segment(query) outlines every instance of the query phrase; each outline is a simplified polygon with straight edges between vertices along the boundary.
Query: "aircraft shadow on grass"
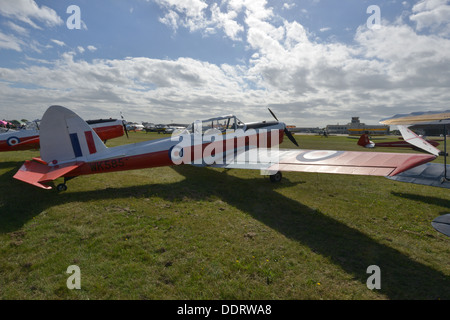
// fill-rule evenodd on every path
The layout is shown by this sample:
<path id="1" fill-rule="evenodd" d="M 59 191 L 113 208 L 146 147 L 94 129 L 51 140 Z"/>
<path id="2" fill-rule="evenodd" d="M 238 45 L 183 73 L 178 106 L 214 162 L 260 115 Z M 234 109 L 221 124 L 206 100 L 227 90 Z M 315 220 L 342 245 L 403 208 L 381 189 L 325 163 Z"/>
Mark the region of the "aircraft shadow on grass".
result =
<path id="1" fill-rule="evenodd" d="M 440 206 L 448 209 L 449 211 L 446 213 L 450 213 L 450 200 L 436 197 L 426 196 L 416 194 L 404 193 L 394 192 L 390 192 L 395 196 L 400 197 L 411 200 L 415 201 L 419 201 L 428 204 L 432 204 Z"/>
<path id="2" fill-rule="evenodd" d="M 380 243 L 363 233 L 294 200 L 272 191 L 277 188 L 295 185 L 285 178 L 281 184 L 264 183 L 263 178 L 245 179 L 229 175 L 225 172 L 189 166 L 171 167 L 186 178 L 182 181 L 168 184 L 152 184 L 129 187 L 122 187 L 82 192 L 72 192 L 57 194 L 14 182 L 17 186 L 11 188 L 11 193 L 23 190 L 30 199 L 21 203 L 19 209 L 15 209 L 21 198 L 13 194 L 4 196 L 0 208 L 7 209 L 0 212 L 0 233 L 7 233 L 19 229 L 28 221 L 41 212 L 50 207 L 75 201 L 90 201 L 100 199 L 109 199 L 117 197 L 150 197 L 156 194 L 170 201 L 177 197 L 187 197 L 196 200 L 214 196 L 248 214 L 270 228 L 303 245 L 307 246 L 314 252 L 323 256 L 365 285 L 369 276 L 366 269 L 371 265 L 378 265 L 381 270 L 381 293 L 392 299 L 450 299 L 450 278 L 441 272 L 414 260 L 395 249 Z M 260 198 L 257 205 L 252 201 L 242 201 L 243 194 L 250 194 L 256 187 L 271 194 L 271 197 Z M 11 179 L 17 168 L 0 177 Z M 261 210 L 261 206 L 266 206 L 274 210 Z"/>
<path id="3" fill-rule="evenodd" d="M 23 161 L 10 161 L 6 162 L 0 162 L 0 170 L 10 168 L 14 168 L 14 170 L 15 170 L 11 176 L 12 177 L 17 169 L 23 164 Z M 4 174 L 5 176 L 9 173 L 8 172 Z"/>

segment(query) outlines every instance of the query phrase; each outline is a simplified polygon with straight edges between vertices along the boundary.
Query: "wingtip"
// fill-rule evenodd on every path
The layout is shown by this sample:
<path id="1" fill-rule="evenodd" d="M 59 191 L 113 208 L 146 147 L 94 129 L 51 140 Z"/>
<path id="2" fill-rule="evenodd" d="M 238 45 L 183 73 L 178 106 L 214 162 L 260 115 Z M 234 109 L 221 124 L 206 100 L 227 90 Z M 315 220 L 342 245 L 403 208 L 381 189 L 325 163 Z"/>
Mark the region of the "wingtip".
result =
<path id="1" fill-rule="evenodd" d="M 430 155 L 426 154 L 428 155 L 416 155 L 409 158 L 408 160 L 404 162 L 399 166 L 392 172 L 388 176 L 392 177 L 406 171 L 421 165 L 432 161 L 438 158 L 434 155 Z"/>

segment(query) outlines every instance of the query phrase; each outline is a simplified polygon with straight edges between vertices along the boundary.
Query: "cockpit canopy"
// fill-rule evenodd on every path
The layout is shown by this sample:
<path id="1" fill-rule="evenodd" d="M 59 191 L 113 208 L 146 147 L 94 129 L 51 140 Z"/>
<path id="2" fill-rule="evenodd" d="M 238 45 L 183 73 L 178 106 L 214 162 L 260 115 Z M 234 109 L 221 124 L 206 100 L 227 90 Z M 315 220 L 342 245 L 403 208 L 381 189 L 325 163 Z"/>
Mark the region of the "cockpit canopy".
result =
<path id="1" fill-rule="evenodd" d="M 191 124 L 185 129 L 190 133 L 199 133 L 203 134 L 209 130 L 215 129 L 223 132 L 227 130 L 234 130 L 241 129 L 245 130 L 245 124 L 239 120 L 236 116 L 232 115 L 224 115 L 226 116 L 221 116 L 203 120 L 199 120 Z"/>

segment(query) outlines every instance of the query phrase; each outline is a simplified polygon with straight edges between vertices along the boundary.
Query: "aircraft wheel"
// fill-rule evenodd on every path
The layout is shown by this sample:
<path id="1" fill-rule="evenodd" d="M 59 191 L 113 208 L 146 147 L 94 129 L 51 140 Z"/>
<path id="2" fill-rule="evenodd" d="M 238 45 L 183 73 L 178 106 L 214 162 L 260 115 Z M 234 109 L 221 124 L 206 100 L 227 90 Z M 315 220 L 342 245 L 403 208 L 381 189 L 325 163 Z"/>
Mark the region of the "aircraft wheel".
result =
<path id="1" fill-rule="evenodd" d="M 270 175 L 270 181 L 274 183 L 277 183 L 281 181 L 282 179 L 282 173 L 279 171 L 273 175 Z"/>
<path id="2" fill-rule="evenodd" d="M 57 189 L 59 192 L 66 191 L 67 189 L 67 188 L 66 184 L 59 184 L 58 186 L 57 184 Z"/>

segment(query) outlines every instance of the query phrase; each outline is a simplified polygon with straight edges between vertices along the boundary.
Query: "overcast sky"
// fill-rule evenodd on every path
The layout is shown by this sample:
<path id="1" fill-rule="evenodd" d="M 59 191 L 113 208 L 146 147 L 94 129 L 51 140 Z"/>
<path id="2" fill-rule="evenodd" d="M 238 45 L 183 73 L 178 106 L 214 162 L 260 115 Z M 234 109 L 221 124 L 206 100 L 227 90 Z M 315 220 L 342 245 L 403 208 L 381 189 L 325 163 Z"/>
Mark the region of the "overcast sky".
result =
<path id="1" fill-rule="evenodd" d="M 381 119 L 400 113 L 449 109 L 450 95 L 450 0 L 367 0 L 276 0 L 225 0 L 221 1 L 191 0 L 104 0 L 66 1 L 0 0 L 0 118 L 33 120 L 41 117 L 48 106 L 58 104 L 72 109 L 85 119 L 119 117 L 121 110 L 127 120 L 158 122 L 190 122 L 197 119 L 232 113 L 243 121 L 272 120 L 266 106 L 271 107 L 281 121 L 300 126 L 320 126 L 349 122 L 352 116 L 360 116 L 362 123 L 375 124 Z"/>

